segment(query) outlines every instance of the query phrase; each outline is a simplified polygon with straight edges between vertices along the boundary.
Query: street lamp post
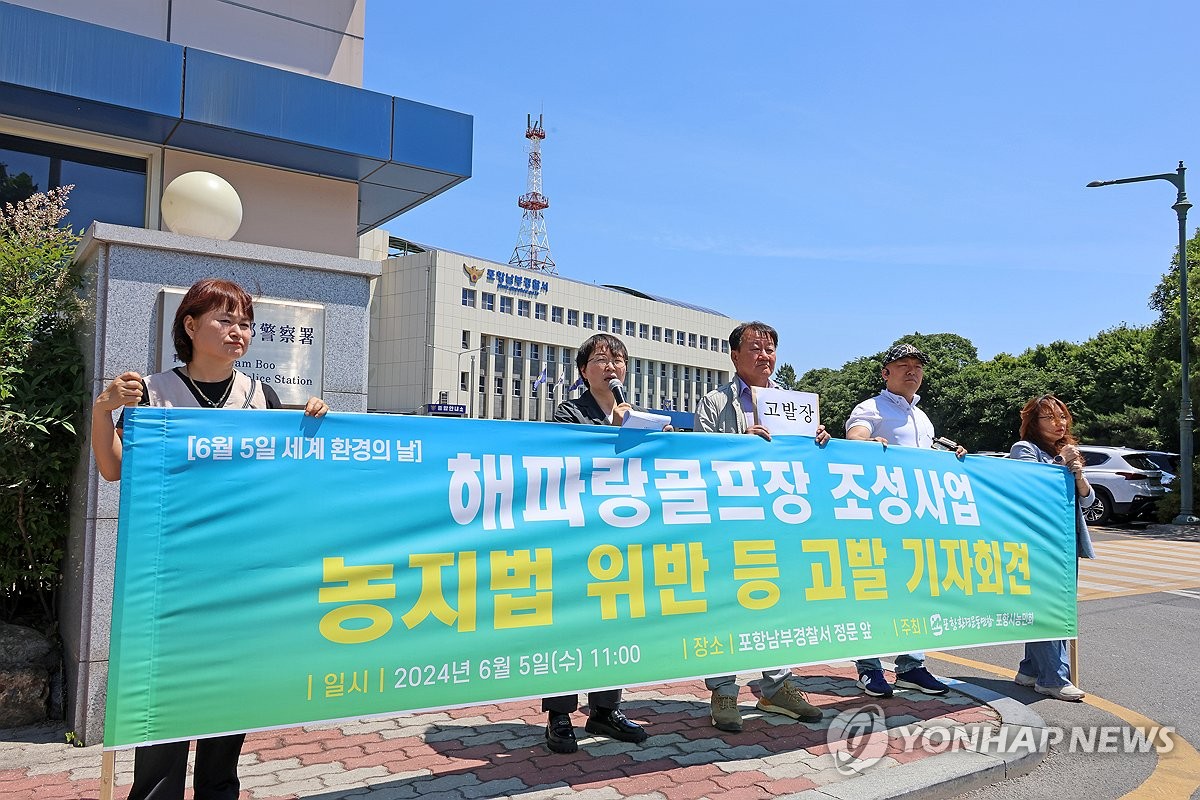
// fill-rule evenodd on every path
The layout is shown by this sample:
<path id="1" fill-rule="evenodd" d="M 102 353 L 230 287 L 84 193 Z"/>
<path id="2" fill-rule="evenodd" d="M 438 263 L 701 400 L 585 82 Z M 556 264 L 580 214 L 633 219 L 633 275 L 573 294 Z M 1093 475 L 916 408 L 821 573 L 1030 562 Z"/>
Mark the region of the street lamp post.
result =
<path id="1" fill-rule="evenodd" d="M 1181 389 L 1181 403 L 1179 420 L 1180 454 L 1180 512 L 1173 522 L 1177 524 L 1194 524 L 1200 521 L 1193 514 L 1193 436 L 1194 420 L 1190 395 L 1188 303 L 1188 279 L 1186 215 L 1192 206 L 1187 197 L 1185 189 L 1185 166 L 1181 160 L 1175 172 L 1105 181 L 1093 181 L 1086 185 L 1092 187 L 1158 180 L 1170 181 L 1177 190 L 1177 198 L 1172 207 L 1177 212 L 1179 244 Z"/>
<path id="2" fill-rule="evenodd" d="M 448 348 L 435 345 L 431 343 L 426 343 L 426 347 L 437 350 L 453 353 L 458 357 L 458 370 L 461 374 L 462 356 L 470 355 L 471 368 L 468 383 L 469 405 L 469 418 L 474 418 L 475 396 L 475 390 L 474 386 L 476 363 L 476 351 L 473 349 L 467 349 L 459 351 Z M 462 389 L 460 384 L 458 392 L 460 400 Z"/>

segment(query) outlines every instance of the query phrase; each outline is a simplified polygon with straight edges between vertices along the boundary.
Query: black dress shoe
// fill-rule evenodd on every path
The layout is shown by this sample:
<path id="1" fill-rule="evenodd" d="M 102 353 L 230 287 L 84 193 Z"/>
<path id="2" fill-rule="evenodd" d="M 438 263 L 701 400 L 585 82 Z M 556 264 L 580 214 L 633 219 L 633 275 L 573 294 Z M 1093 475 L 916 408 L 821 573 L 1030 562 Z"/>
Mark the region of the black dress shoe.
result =
<path id="1" fill-rule="evenodd" d="M 552 751 L 558 753 L 575 753 L 578 749 L 576 735 L 569 715 L 560 713 L 550 713 L 545 735 L 547 747 Z"/>
<path id="2" fill-rule="evenodd" d="M 621 741 L 635 743 L 643 743 L 649 736 L 642 727 L 628 719 L 619 709 L 601 709 L 591 713 L 585 726 L 585 730 L 592 734 L 606 736 Z"/>

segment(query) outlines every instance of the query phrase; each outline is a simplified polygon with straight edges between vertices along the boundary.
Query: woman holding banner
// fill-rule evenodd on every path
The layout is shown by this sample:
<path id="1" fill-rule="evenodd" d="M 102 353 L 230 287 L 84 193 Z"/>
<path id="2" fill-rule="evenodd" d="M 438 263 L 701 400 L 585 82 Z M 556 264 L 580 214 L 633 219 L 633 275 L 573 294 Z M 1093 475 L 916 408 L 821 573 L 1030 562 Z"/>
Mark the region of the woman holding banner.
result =
<path id="1" fill-rule="evenodd" d="M 199 281 L 186 292 L 176 313 L 172 331 L 173 345 L 184 366 L 144 377 L 130 370 L 115 378 L 94 402 L 91 433 L 92 449 L 101 476 L 110 482 L 121 479 L 123 414 L 115 425 L 111 412 L 127 406 L 257 409 L 281 408 L 280 400 L 272 388 L 235 370 L 234 366 L 251 344 L 254 313 L 252 297 L 234 282 L 210 278 Z M 135 750 L 134 783 L 127 800 L 183 800 L 190 742 L 183 741 L 139 747 Z M 194 781 L 194 800 L 236 800 L 241 789 L 236 767 L 245 734 L 236 734 L 202 739 L 197 742 Z M 319 398 L 311 397 L 305 407 L 305 415 L 322 417 L 330 408 Z"/>
<path id="2" fill-rule="evenodd" d="M 614 392 L 613 384 L 623 385 L 626 376 L 628 355 L 625 346 L 617 337 L 606 334 L 595 334 L 582 344 L 576 355 L 576 365 L 586 390 L 579 398 L 561 402 L 552 417 L 555 422 L 601 425 L 620 425 L 623 415 L 633 408 Z M 633 743 L 644 742 L 649 736 L 642 727 L 627 718 L 620 709 L 621 689 L 611 689 L 588 693 L 589 717 L 584 728 L 588 733 Z M 578 695 L 565 695 L 542 699 L 542 710 L 549 714 L 545 736 L 548 749 L 560 753 L 574 753 L 579 748 L 570 714 L 578 708 Z M 623 387 L 616 390 L 623 395 Z"/>
<path id="3" fill-rule="evenodd" d="M 1012 446 L 1009 458 L 1066 466 L 1074 476 L 1075 501 L 1075 533 L 1077 557 L 1096 558 L 1082 511 L 1095 503 L 1095 493 L 1084 474 L 1084 464 L 1071 431 L 1073 419 L 1065 403 L 1050 393 L 1030 399 L 1020 411 L 1020 440 Z M 1080 702 L 1086 694 L 1072 684 L 1066 640 L 1027 642 L 1024 657 L 1019 666 L 1015 679 L 1016 684 L 1033 688 L 1039 693 L 1062 700 Z"/>

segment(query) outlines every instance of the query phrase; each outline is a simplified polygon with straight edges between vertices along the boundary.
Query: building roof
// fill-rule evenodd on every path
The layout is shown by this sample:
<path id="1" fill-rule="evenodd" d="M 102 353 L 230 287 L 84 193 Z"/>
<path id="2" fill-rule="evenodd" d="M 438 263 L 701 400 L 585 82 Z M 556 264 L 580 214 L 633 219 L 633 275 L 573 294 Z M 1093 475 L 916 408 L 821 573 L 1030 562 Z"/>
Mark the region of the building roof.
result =
<path id="1" fill-rule="evenodd" d="M 9 116 L 284 169 L 352 181 L 359 186 L 359 235 L 471 177 L 473 118 L 465 114 L 40 11 L 0 2 L 0 108 Z"/>

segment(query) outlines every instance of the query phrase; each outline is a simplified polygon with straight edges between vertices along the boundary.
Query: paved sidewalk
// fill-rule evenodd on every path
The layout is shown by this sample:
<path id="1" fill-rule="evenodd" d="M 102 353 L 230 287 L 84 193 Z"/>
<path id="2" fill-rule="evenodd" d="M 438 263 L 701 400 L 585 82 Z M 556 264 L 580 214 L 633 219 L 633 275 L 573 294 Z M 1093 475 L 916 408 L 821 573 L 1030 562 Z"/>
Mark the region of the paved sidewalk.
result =
<path id="1" fill-rule="evenodd" d="M 512 797 L 533 800 L 542 798 L 680 800 L 696 798 L 844 798 L 947 797 L 1029 771 L 1045 753 L 1033 736 L 1045 723 L 1022 703 L 968 684 L 952 681 L 953 692 L 939 698 L 905 690 L 884 701 L 860 694 L 851 664 L 796 669 L 811 701 L 826 711 L 821 723 L 806 724 L 756 710 L 751 692 L 744 689 L 740 698 L 746 728 L 740 733 L 722 733 L 709 725 L 708 692 L 700 681 L 627 689 L 623 706 L 629 716 L 646 724 L 651 736 L 642 746 L 586 736 L 583 713 L 575 715 L 581 750 L 572 756 L 549 753 L 543 745 L 544 716 L 535 700 L 381 719 L 284 729 L 249 735 L 241 757 L 242 799 L 259 800 L 360 798 L 386 800 Z M 101 747 L 76 748 L 64 744 L 65 728 L 49 725 L 0 731 L 0 796 L 7 800 L 94 800 L 99 797 Z M 116 799 L 126 797 L 132 777 L 132 751 L 117 753 Z M 1009 753 L 993 753 L 1001 736 L 1016 744 Z M 879 729 L 874 737 L 852 735 L 865 727 Z M 739 684 L 760 676 L 745 674 Z"/>

